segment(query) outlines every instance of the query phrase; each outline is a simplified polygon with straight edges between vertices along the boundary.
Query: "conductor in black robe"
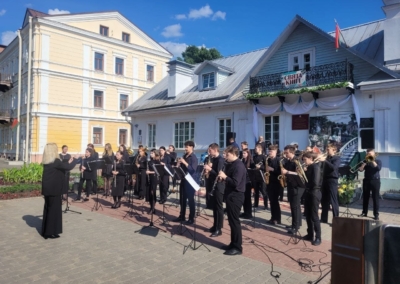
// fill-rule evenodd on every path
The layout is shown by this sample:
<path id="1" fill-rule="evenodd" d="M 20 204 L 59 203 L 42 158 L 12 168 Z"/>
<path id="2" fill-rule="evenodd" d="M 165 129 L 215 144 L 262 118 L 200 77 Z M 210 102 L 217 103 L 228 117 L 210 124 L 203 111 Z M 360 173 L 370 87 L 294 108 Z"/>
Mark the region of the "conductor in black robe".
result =
<path id="1" fill-rule="evenodd" d="M 115 209 L 120 207 L 121 205 L 121 199 L 123 195 L 125 183 L 126 170 L 125 172 L 124 165 L 125 163 L 123 159 L 123 154 L 121 151 L 117 151 L 115 155 L 116 160 L 115 165 L 115 167 L 112 172 L 114 176 L 113 186 L 112 193 L 114 203 L 111 208 Z"/>
<path id="2" fill-rule="evenodd" d="M 61 196 L 65 181 L 65 172 L 73 169 L 78 162 L 77 159 L 70 158 L 68 163 L 63 163 L 60 159 L 58 153 L 58 146 L 54 143 L 48 143 L 45 147 L 43 155 L 43 160 L 42 193 L 45 201 L 43 213 L 42 231 L 42 235 L 45 239 L 50 238 L 58 238 L 62 231 L 62 205 Z"/>

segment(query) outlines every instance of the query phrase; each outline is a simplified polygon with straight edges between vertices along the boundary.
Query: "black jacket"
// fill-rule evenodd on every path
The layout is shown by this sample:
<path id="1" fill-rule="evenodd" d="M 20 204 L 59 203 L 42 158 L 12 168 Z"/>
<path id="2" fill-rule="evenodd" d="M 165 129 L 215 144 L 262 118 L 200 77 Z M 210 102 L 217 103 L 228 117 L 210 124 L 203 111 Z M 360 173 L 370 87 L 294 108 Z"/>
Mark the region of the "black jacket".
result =
<path id="1" fill-rule="evenodd" d="M 72 163 L 63 163 L 60 159 L 56 159 L 53 163 L 47 164 L 43 166 L 42 187 L 42 195 L 47 196 L 61 196 L 63 187 L 65 180 L 65 172 L 72 170 L 75 166 L 79 160 L 74 159 Z"/>
<path id="2" fill-rule="evenodd" d="M 329 157 L 323 162 L 325 163 L 324 168 L 324 179 L 330 178 L 334 178 L 338 179 L 339 177 L 339 169 L 341 161 L 341 158 L 338 156 Z"/>
<path id="3" fill-rule="evenodd" d="M 246 186 L 246 175 L 247 171 L 245 166 L 241 160 L 240 159 L 236 159 L 235 161 L 231 163 L 231 164 L 226 172 L 227 177 L 226 180 L 225 189 L 225 193 L 228 194 L 235 191 L 238 192 L 245 192 Z"/>
<path id="4" fill-rule="evenodd" d="M 306 171 L 305 172 L 308 181 L 306 185 L 307 190 L 319 190 L 321 189 L 323 180 L 322 175 L 322 171 L 323 163 L 315 163 L 309 166 L 308 166 Z"/>

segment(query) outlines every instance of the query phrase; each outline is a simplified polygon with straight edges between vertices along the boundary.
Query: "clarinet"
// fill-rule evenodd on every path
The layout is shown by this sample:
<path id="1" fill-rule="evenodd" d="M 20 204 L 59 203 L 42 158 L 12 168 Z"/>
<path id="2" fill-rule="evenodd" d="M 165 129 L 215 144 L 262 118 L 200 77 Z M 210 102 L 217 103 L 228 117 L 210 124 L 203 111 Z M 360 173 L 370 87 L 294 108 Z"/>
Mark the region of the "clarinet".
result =
<path id="1" fill-rule="evenodd" d="M 114 183 L 113 181 L 114 185 L 114 189 L 116 186 L 116 175 L 114 175 Z M 114 171 L 116 171 L 116 162 L 114 159 Z"/>
<path id="2" fill-rule="evenodd" d="M 217 185 L 219 179 L 218 176 L 217 176 L 213 184 L 213 186 L 211 192 L 209 194 L 210 196 L 214 196 L 214 193 L 216 189 L 216 185 Z M 225 168 L 225 167 L 225 163 L 221 170 L 223 173 Z"/>

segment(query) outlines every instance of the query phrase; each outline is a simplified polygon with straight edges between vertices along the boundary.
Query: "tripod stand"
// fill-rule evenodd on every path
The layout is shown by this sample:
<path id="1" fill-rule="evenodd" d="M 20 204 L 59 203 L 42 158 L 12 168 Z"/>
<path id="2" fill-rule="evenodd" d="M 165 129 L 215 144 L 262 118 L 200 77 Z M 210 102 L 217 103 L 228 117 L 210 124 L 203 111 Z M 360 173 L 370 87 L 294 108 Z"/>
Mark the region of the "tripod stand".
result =
<path id="1" fill-rule="evenodd" d="M 135 231 L 135 233 L 141 232 L 143 229 L 150 228 L 154 228 L 160 230 L 164 232 L 166 232 L 167 231 L 154 225 L 153 218 L 155 209 L 155 194 L 153 190 L 152 189 L 152 194 L 153 198 L 152 203 L 151 217 L 149 225 L 145 226 L 144 226 L 139 230 Z"/>
<path id="2" fill-rule="evenodd" d="M 307 246 L 299 231 L 297 229 L 290 237 L 287 243 L 285 244 L 287 245 L 292 242 L 293 244 L 297 244 L 302 240 L 306 248 Z"/>
<path id="3" fill-rule="evenodd" d="M 125 215 L 123 218 L 124 220 L 129 214 L 129 217 L 133 217 L 135 215 L 140 217 L 141 216 L 136 210 L 135 208 L 134 210 L 133 203 L 134 202 L 130 203 L 129 202 L 130 209 Z"/>
<path id="4" fill-rule="evenodd" d="M 256 209 L 253 205 L 253 216 L 251 220 L 252 221 L 248 220 L 242 222 L 244 226 L 251 226 L 251 224 L 254 230 L 256 227 L 256 219 L 255 221 L 256 215 Z"/>
<path id="5" fill-rule="evenodd" d="M 190 247 L 192 250 L 196 250 L 200 248 L 202 246 L 206 248 L 209 252 L 211 252 L 209 248 L 203 243 L 200 243 L 200 245 L 196 246 L 196 242 L 197 242 L 196 238 L 196 234 L 197 222 L 196 223 L 197 217 L 194 218 L 193 229 L 192 239 L 190 243 L 184 248 L 183 254 L 185 254 Z M 200 202 L 199 195 L 198 193 L 197 203 L 196 206 L 198 207 L 200 206 Z M 198 190 L 197 192 L 199 193 Z"/>
<path id="6" fill-rule="evenodd" d="M 67 191 L 66 206 L 66 207 L 64 211 L 62 212 L 65 213 L 70 212 L 78 214 L 82 214 L 82 212 L 74 211 L 75 210 L 70 210 L 70 205 L 69 207 L 70 202 L 68 200 L 68 193 Z"/>
<path id="7" fill-rule="evenodd" d="M 96 201 L 93 206 L 91 210 L 91 211 L 96 210 L 96 211 L 101 208 L 103 211 L 103 208 L 101 204 L 99 202 L 99 190 L 97 190 L 96 195 Z"/>
<path id="8" fill-rule="evenodd" d="M 204 212 L 204 215 L 208 215 L 207 214 L 204 208 L 201 208 L 200 203 L 201 205 L 200 198 L 200 191 L 201 190 L 197 191 L 197 204 L 199 205 L 195 207 L 197 207 L 196 210 L 196 215 L 197 217 L 201 217 L 205 219 L 205 220 L 209 220 L 210 219 L 206 217 L 201 215 L 201 212 Z"/>

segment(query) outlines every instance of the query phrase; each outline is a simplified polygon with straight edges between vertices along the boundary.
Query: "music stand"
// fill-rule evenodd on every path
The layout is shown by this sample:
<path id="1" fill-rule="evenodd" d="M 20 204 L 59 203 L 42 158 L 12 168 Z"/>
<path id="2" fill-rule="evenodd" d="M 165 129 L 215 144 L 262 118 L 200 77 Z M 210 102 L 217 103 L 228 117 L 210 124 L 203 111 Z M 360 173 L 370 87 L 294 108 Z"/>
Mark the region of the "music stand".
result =
<path id="1" fill-rule="evenodd" d="M 105 159 L 101 160 L 97 160 L 89 162 L 88 161 L 88 166 L 90 170 L 94 164 L 96 169 L 103 168 L 106 164 Z M 91 211 L 96 210 L 96 211 L 101 208 L 103 211 L 103 208 L 101 204 L 99 202 L 99 191 L 97 188 L 96 193 L 96 201 L 93 206 L 91 210 Z M 96 173 L 96 180 L 97 178 L 97 171 Z"/>
<path id="2" fill-rule="evenodd" d="M 66 206 L 65 210 L 62 212 L 65 213 L 70 212 L 78 214 L 82 214 L 82 212 L 75 211 L 70 209 L 70 205 L 69 207 L 70 202 L 68 200 L 68 194 L 69 192 L 67 191 Z M 68 160 L 67 161 L 68 163 Z"/>
<path id="3" fill-rule="evenodd" d="M 190 243 L 184 248 L 183 254 L 185 254 L 190 247 L 192 250 L 196 250 L 203 246 L 210 252 L 211 252 L 209 248 L 203 243 L 200 243 L 200 245 L 196 246 L 196 242 L 197 242 L 196 238 L 196 234 L 197 222 L 196 223 L 197 218 L 194 218 L 193 229 L 192 239 Z M 200 206 L 199 191 L 200 187 L 197 183 L 197 190 L 195 187 L 194 190 L 197 191 L 198 196 L 197 201 L 197 207 L 199 207 Z M 193 178 L 192 182 L 196 182 L 195 178 L 194 180 Z M 186 176 L 186 180 L 187 179 L 191 177 Z M 197 208 L 197 212 L 198 212 L 199 209 Z M 192 183 L 189 184 L 192 185 Z M 200 216 L 199 214 L 198 216 Z"/>
<path id="4" fill-rule="evenodd" d="M 133 199 L 132 197 L 132 202 L 129 202 L 130 206 L 130 210 L 127 212 L 123 218 L 124 220 L 129 214 L 129 217 L 133 217 L 135 215 L 140 217 L 141 216 L 133 206 Z M 138 185 L 138 180 L 139 170 L 136 164 L 132 163 L 129 167 L 126 165 L 128 168 L 126 169 L 133 173 L 131 174 L 136 174 L 137 176 L 136 185 Z M 124 167 L 125 169 L 125 166 Z"/>
<path id="5" fill-rule="evenodd" d="M 263 172 L 259 169 L 247 169 L 247 173 L 249 177 L 250 180 L 254 183 L 254 182 L 265 183 L 265 180 Z M 256 229 L 256 219 L 255 221 L 256 215 L 256 209 L 253 205 L 253 216 L 251 221 L 243 221 L 242 223 L 246 226 L 251 225 L 251 222 L 254 229 L 255 227 Z"/>
<path id="6" fill-rule="evenodd" d="M 195 183 L 201 184 L 201 179 L 205 177 L 203 175 L 204 165 L 198 165 L 196 169 L 196 171 L 193 176 L 193 179 L 197 182 Z M 210 219 L 206 217 L 201 215 L 202 211 L 206 216 L 207 214 L 205 210 L 205 209 L 200 206 L 201 202 L 200 201 L 200 191 L 197 191 L 197 202 L 199 206 L 197 206 L 196 211 L 196 215 L 197 217 L 201 217 L 207 220 L 209 220 Z"/>

